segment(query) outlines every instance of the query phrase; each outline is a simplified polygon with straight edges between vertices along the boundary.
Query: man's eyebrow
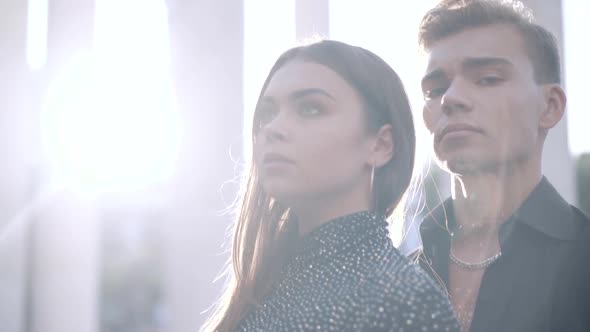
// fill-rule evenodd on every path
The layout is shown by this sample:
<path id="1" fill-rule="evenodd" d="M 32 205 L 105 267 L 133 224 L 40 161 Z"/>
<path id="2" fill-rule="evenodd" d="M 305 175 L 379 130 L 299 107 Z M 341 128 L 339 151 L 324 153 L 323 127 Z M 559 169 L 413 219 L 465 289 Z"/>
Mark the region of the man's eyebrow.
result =
<path id="1" fill-rule="evenodd" d="M 462 68 L 466 70 L 471 69 L 490 66 L 503 66 L 514 67 L 513 63 L 504 58 L 494 57 L 470 57 L 462 60 Z"/>
<path id="2" fill-rule="evenodd" d="M 423 85 L 428 81 L 432 80 L 436 80 L 445 79 L 447 76 L 442 69 L 435 69 L 427 74 L 422 78 L 421 83 Z"/>
<path id="3" fill-rule="evenodd" d="M 495 57 L 469 57 L 462 60 L 461 66 L 464 70 L 468 70 L 490 66 L 497 66 L 514 67 L 513 63 L 503 58 Z M 424 76 L 421 81 L 421 84 L 424 85 L 427 81 L 445 79 L 447 74 L 441 69 L 435 69 Z"/>

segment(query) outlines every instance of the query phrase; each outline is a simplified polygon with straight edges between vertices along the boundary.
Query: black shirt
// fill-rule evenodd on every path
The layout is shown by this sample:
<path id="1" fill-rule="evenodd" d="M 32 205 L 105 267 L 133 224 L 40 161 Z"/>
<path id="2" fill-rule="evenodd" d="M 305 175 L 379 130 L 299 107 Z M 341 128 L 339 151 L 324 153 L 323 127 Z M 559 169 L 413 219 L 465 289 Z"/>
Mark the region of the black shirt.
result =
<path id="1" fill-rule="evenodd" d="M 330 221 L 304 237 L 294 256 L 282 270 L 278 281 L 263 302 L 240 322 L 237 331 L 460 331 L 447 297 L 434 282 L 417 265 L 412 263 L 395 249 L 389 236 L 386 221 L 367 212 L 359 212 Z"/>
<path id="2" fill-rule="evenodd" d="M 553 304 L 553 314 L 555 318 L 553 319 L 554 331 L 582 332 L 590 331 L 590 227 L 587 227 L 571 257 L 565 261 L 561 269 L 562 272 L 555 286 L 556 294 Z"/>
<path id="3" fill-rule="evenodd" d="M 576 208 L 568 204 L 544 177 L 525 201 L 509 219 L 500 226 L 499 237 L 502 255 L 497 261 L 487 268 L 483 276 L 470 329 L 474 332 L 493 331 L 554 331 L 555 323 L 554 307 L 563 305 L 557 303 L 557 292 L 564 294 L 567 287 L 562 280 L 564 269 L 568 269 L 568 275 L 577 275 L 580 264 L 566 264 L 584 242 L 590 245 L 583 233 L 590 225 L 590 220 Z M 424 256 L 419 260 L 422 267 L 446 287 L 449 281 L 449 256 L 452 233 L 456 224 L 452 200 L 447 198 L 422 224 L 421 229 Z M 567 300 L 565 296 L 560 296 L 559 301 Z"/>

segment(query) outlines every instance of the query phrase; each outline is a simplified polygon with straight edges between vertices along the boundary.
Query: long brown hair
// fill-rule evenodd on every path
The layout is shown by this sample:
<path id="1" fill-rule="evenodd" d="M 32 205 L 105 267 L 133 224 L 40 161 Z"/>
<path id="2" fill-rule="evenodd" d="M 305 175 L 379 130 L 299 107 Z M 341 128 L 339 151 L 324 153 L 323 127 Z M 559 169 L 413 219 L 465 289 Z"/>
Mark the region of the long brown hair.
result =
<path id="1" fill-rule="evenodd" d="M 259 102 L 275 72 L 291 61 L 296 60 L 306 61 L 324 65 L 337 73 L 357 90 L 364 103 L 369 132 L 376 133 L 383 125 L 391 124 L 394 146 L 393 157 L 389 162 L 375 171 L 373 191 L 375 213 L 390 218 L 410 183 L 414 166 L 415 140 L 414 126 L 408 99 L 400 79 L 390 66 L 378 56 L 368 50 L 336 41 L 326 40 L 308 45 L 292 48 L 281 55 L 275 63 L 265 81 L 259 97 Z M 241 206 L 234 230 L 231 263 L 226 272 L 229 278 L 227 287 L 214 312 L 204 327 L 203 331 L 233 331 L 241 318 L 258 304 L 276 279 L 276 273 L 284 264 L 298 235 L 296 222 L 289 212 L 288 207 L 282 206 L 262 189 L 254 162 L 252 162 L 245 180 L 241 200 Z M 253 141 L 261 125 L 255 112 L 252 137 Z"/>

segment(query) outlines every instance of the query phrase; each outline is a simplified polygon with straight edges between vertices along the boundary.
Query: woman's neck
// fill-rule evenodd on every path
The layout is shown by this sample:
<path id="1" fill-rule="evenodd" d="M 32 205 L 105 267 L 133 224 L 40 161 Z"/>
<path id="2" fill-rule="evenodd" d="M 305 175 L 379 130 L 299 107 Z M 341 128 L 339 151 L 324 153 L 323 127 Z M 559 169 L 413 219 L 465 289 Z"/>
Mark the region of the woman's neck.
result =
<path id="1" fill-rule="evenodd" d="M 370 210 L 369 199 L 360 199 L 356 197 L 347 196 L 349 197 L 328 198 L 324 197 L 320 198 L 311 199 L 303 203 L 292 205 L 291 210 L 298 219 L 299 229 L 300 235 L 305 235 L 324 224 L 336 218 L 357 212 Z"/>

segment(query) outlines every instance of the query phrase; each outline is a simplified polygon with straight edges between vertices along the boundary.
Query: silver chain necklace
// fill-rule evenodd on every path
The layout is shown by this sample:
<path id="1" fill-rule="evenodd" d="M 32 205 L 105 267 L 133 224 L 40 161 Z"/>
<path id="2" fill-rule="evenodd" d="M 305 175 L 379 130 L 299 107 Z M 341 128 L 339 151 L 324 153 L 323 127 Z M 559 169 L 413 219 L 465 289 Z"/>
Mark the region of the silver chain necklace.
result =
<path id="1" fill-rule="evenodd" d="M 478 270 L 485 269 L 497 260 L 502 256 L 502 251 L 498 252 L 497 254 L 482 261 L 481 262 L 473 263 L 466 262 L 458 258 L 453 254 L 451 248 L 449 256 L 450 260 L 455 264 L 460 267 L 469 270 Z"/>

